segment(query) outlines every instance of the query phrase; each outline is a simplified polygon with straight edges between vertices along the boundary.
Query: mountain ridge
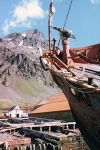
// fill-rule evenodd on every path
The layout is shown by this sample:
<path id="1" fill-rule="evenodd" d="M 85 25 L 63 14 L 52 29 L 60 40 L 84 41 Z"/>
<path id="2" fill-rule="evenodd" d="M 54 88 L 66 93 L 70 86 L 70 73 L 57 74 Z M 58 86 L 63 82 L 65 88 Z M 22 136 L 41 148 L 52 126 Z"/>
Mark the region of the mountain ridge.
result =
<path id="1" fill-rule="evenodd" d="M 55 94 L 59 92 L 59 90 L 56 84 L 54 83 L 49 71 L 44 71 L 40 63 L 39 57 L 40 57 L 39 47 L 41 47 L 41 49 L 47 49 L 48 47 L 48 43 L 43 34 L 37 29 L 33 29 L 35 30 L 30 30 L 26 32 L 22 33 L 13 33 L 6 36 L 2 38 L 0 38 L 0 91 L 2 91 L 0 95 L 0 99 L 6 99 L 6 98 L 10 99 L 14 101 L 21 101 L 25 102 L 29 101 L 35 103 L 35 104 L 40 101 L 39 100 L 48 98 Z"/>

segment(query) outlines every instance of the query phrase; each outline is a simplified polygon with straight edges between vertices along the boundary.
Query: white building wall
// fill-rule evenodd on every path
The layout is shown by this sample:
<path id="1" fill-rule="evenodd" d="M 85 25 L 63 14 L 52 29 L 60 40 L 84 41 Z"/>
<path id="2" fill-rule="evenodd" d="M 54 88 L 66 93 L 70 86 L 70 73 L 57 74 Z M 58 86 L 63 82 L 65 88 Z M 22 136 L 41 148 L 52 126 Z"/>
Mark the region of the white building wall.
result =
<path id="1" fill-rule="evenodd" d="M 18 117 L 22 117 L 23 115 L 23 111 L 21 110 L 13 110 L 9 112 L 9 117 L 13 117 L 11 118 Z"/>
<path id="2" fill-rule="evenodd" d="M 28 113 L 25 113 L 24 111 L 23 116 L 24 117 L 28 117 Z"/>
<path id="3" fill-rule="evenodd" d="M 25 115 L 21 109 L 17 106 L 15 108 L 10 111 L 6 114 L 7 116 L 12 118 L 19 117 L 23 117 L 23 114 L 25 117 Z"/>

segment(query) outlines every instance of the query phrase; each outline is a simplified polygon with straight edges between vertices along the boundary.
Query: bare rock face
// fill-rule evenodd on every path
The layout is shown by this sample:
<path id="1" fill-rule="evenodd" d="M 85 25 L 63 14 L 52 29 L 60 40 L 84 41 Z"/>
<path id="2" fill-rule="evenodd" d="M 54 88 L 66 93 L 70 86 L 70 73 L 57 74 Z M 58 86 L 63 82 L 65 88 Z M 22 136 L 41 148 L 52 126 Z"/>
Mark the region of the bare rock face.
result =
<path id="1" fill-rule="evenodd" d="M 44 86 L 46 86 L 50 88 L 56 87 L 49 72 L 50 71 L 44 71 L 40 63 L 39 57 L 40 57 L 39 47 L 41 47 L 43 49 L 47 49 L 48 45 L 48 44 L 44 36 L 41 32 L 36 29 L 35 30 L 31 30 L 24 33 L 16 33 L 10 34 L 2 38 L 0 38 L 0 84 L 4 85 L 3 86 L 11 88 L 14 81 L 14 78 L 19 78 L 25 80 L 25 82 L 33 78 Z M 53 94 L 53 92 L 50 93 Z M 13 83 L 12 81 L 13 79 Z M 16 92 L 15 90 L 14 92 Z M 34 89 L 34 86 L 33 87 Z"/>

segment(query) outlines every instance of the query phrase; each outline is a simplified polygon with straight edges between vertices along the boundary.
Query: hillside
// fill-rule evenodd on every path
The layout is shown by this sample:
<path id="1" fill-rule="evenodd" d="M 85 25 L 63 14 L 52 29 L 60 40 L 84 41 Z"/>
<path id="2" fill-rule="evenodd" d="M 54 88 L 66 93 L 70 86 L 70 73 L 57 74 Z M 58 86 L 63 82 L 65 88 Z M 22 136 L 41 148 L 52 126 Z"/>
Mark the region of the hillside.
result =
<path id="1" fill-rule="evenodd" d="M 16 33 L 10 34 L 2 38 L 0 38 L 0 100 L 8 100 L 6 101 L 11 100 L 11 105 L 15 102 L 19 104 L 23 103 L 23 104 L 27 103 L 35 104 L 39 101 L 43 99 L 46 99 L 59 92 L 57 87 L 55 83 L 54 83 L 50 74 L 49 71 L 44 71 L 40 63 L 39 56 L 40 58 L 39 46 L 43 49 L 47 49 L 48 45 L 48 44 L 44 36 L 41 32 L 36 29 L 34 30 L 30 30 L 24 33 Z M 1 104 L 1 107 L 3 107 L 3 104 Z M 6 103 L 5 101 L 3 102 Z"/>

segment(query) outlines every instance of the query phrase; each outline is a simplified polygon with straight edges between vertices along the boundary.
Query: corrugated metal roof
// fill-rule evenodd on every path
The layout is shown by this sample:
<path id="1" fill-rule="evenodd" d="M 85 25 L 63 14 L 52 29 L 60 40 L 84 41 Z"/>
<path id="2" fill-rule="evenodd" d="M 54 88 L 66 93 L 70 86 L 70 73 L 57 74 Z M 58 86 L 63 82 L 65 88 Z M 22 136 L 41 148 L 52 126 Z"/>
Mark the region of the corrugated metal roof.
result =
<path id="1" fill-rule="evenodd" d="M 41 113 L 52 112 L 63 111 L 70 110 L 69 104 L 67 99 L 66 98 L 62 92 L 61 94 L 59 94 L 49 99 L 48 103 L 47 103 L 44 105 L 43 105 L 31 112 L 31 114 L 36 114 Z"/>

